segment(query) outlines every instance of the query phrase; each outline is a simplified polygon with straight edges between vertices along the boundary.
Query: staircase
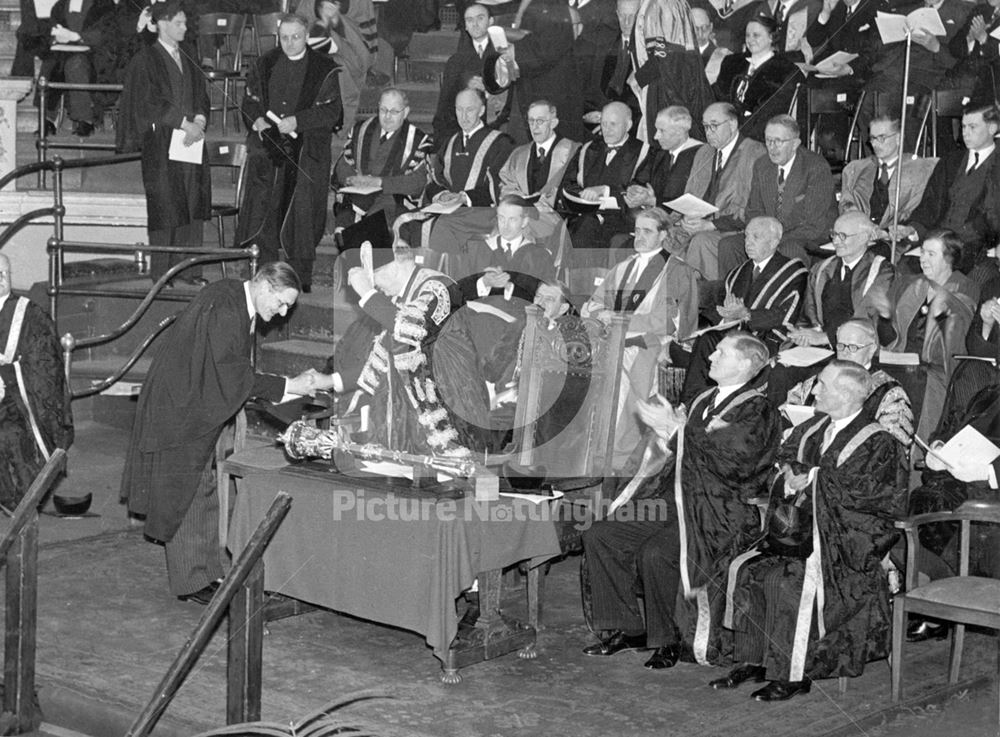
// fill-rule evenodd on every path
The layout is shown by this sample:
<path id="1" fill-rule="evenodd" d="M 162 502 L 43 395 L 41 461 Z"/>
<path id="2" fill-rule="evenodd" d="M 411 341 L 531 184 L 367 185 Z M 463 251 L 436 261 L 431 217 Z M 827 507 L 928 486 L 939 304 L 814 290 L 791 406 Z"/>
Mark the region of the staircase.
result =
<path id="1" fill-rule="evenodd" d="M 357 317 L 356 299 L 348 286 L 336 287 L 336 252 L 328 235 L 318 247 L 311 294 L 302 294 L 289 316 L 262 328 L 258 354 L 258 369 L 265 372 L 293 375 L 310 368 L 321 369 L 341 335 Z M 456 50 L 459 34 L 455 31 L 436 31 L 415 35 L 409 49 L 409 58 L 398 62 L 396 85 L 408 93 L 411 110 L 410 121 L 429 132 L 436 108 L 440 81 L 447 58 Z M 74 355 L 73 388 L 78 389 L 113 373 L 160 320 L 184 307 L 182 302 L 157 300 L 140 323 L 118 342 Z M 70 332 L 77 336 L 105 334 L 115 329 L 127 319 L 138 302 L 133 298 L 97 297 L 69 297 L 61 300 L 58 324 L 59 334 Z M 75 402 L 74 409 L 78 418 L 90 417 L 103 423 L 126 428 L 131 426 L 136 400 L 127 390 L 141 382 L 150 362 L 146 356 L 128 374 L 118 392 Z M 133 169 L 101 174 L 88 172 L 79 182 L 69 182 L 69 187 L 92 191 L 142 191 L 137 163 Z M 127 268 L 104 285 L 111 290 L 147 286 L 150 282 Z M 358 117 L 377 115 L 380 89 L 364 89 Z M 37 127 L 30 99 L 19 105 L 19 128 L 29 125 L 32 131 Z M 217 201 L 230 183 L 216 176 L 212 182 Z M 25 163 L 34 159 L 33 146 L 18 146 Z M 45 305 L 44 285 L 36 285 L 32 296 Z M 206 229 L 206 245 L 215 245 L 214 228 Z M 209 269 L 206 275 L 213 279 L 222 275 Z M 0 0 L 0 14 L 4 5 L 13 0 Z M 453 29 L 454 19 L 444 24 Z M 101 282 L 97 275 L 89 283 Z M 113 135 L 110 131 L 96 135 Z"/>

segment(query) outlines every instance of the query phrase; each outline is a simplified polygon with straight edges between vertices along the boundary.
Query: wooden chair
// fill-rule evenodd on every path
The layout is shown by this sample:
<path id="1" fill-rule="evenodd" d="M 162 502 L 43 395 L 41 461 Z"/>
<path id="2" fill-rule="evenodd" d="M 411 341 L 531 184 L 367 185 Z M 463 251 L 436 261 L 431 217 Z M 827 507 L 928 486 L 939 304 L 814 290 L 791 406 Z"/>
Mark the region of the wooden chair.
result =
<path id="1" fill-rule="evenodd" d="M 268 13 L 252 16 L 252 34 L 258 58 L 278 45 L 278 25 L 282 13 Z"/>
<path id="2" fill-rule="evenodd" d="M 923 114 L 916 150 L 920 149 L 920 142 L 923 141 L 923 155 L 927 157 L 929 148 L 930 156 L 938 157 L 937 148 L 940 118 L 961 118 L 964 106 L 969 98 L 960 90 L 942 90 L 932 92 Z"/>
<path id="3" fill-rule="evenodd" d="M 1000 630 L 1000 580 L 969 575 L 969 548 L 972 522 L 1000 524 L 1000 502 L 976 500 L 964 502 L 956 511 L 921 514 L 896 523 L 896 527 L 904 531 L 907 543 L 906 580 L 905 593 L 901 592 L 894 597 L 891 666 L 891 699 L 897 703 L 901 695 L 902 668 L 907 614 L 917 614 L 954 623 L 952 635 L 948 683 L 954 684 L 958 681 L 966 624 Z M 918 587 L 917 574 L 918 527 L 933 522 L 959 522 L 959 570 L 957 576 L 939 579 Z M 996 717 L 1000 720 L 1000 698 Z"/>
<path id="4" fill-rule="evenodd" d="M 815 139 L 816 132 L 814 122 L 814 117 L 822 115 L 846 115 L 850 116 L 847 141 L 845 148 L 845 161 L 851 160 L 850 153 L 850 145 L 855 139 L 859 141 L 859 150 L 857 158 L 861 157 L 860 137 L 855 135 L 855 129 L 858 123 L 858 115 L 864 92 L 856 93 L 836 89 L 814 88 L 808 87 L 806 95 L 807 114 L 805 119 L 806 125 L 806 140 L 811 150 L 819 152 Z"/>
<path id="5" fill-rule="evenodd" d="M 522 348 L 521 369 L 518 379 L 518 400 L 515 413 L 514 442 L 516 463 L 523 467 L 543 466 L 555 489 L 588 488 L 593 513 L 599 517 L 602 498 L 612 490 L 614 483 L 612 470 L 627 316 L 615 315 L 609 327 L 596 320 L 576 318 L 569 325 L 550 331 L 545 328 L 541 308 L 529 304 Z"/>
<path id="6" fill-rule="evenodd" d="M 228 110 L 239 110 L 238 87 L 240 83 L 245 83 L 246 79 L 241 71 L 242 39 L 246 22 L 246 16 L 242 14 L 220 13 L 209 13 L 198 17 L 198 52 L 203 64 L 203 73 L 209 81 L 211 89 L 218 89 L 221 82 L 221 99 L 218 104 L 212 104 L 211 111 L 221 111 L 221 134 L 227 135 Z"/>
<path id="7" fill-rule="evenodd" d="M 208 165 L 213 168 L 217 167 L 231 170 L 234 176 L 235 186 L 232 202 L 212 203 L 212 216 L 215 220 L 219 239 L 219 247 L 226 248 L 228 244 L 225 233 L 225 219 L 229 217 L 238 218 L 243 192 L 244 177 L 247 158 L 247 149 L 244 143 L 236 143 L 229 141 L 206 141 L 205 154 Z M 226 262 L 222 262 L 224 276 L 226 269 Z"/>

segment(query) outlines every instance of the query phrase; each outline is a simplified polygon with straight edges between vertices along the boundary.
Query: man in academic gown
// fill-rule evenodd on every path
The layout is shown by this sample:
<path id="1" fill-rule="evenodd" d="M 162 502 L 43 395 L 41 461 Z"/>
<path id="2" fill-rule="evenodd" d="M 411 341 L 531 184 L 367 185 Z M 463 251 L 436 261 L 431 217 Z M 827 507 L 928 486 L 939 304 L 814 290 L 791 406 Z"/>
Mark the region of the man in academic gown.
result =
<path id="1" fill-rule="evenodd" d="M 199 164 L 171 160 L 169 154 L 174 131 L 182 131 L 184 146 L 190 146 L 204 139 L 209 111 L 209 99 L 200 68 L 179 47 L 187 31 L 187 20 L 179 0 L 153 4 L 151 13 L 157 27 L 158 41 L 140 49 L 127 69 L 119 106 L 119 123 L 116 130 L 116 148 L 119 153 L 142 152 L 142 175 L 147 207 L 147 226 L 150 245 L 201 248 L 203 240 L 204 221 L 211 216 L 211 179 L 206 159 Z M 149 273 L 155 282 L 174 265 L 183 259 L 182 254 L 152 253 Z M 193 269 L 187 269 L 181 279 L 206 284 L 205 280 Z"/>
<path id="2" fill-rule="evenodd" d="M 541 100 L 530 105 L 527 112 L 527 119 L 532 139 L 529 143 L 516 147 L 499 171 L 499 194 L 501 198 L 510 195 L 522 197 L 535 205 L 528 227 L 535 243 L 546 247 L 556 256 L 568 238 L 565 221 L 554 209 L 556 197 L 568 162 L 579 147 L 578 143 L 558 135 L 555 131 L 559 122 L 558 109 L 548 101 Z M 469 240 L 491 229 L 496 221 L 493 207 L 466 207 L 436 219 L 433 228 L 433 249 L 459 259 Z M 451 275 L 460 278 L 470 273 L 467 266 L 448 267 Z"/>
<path id="3" fill-rule="evenodd" d="M 121 497 L 130 514 L 145 516 L 145 537 L 165 545 L 170 591 L 183 600 L 206 604 L 214 592 L 213 582 L 223 575 L 218 540 L 218 502 L 212 476 L 213 451 L 224 427 L 252 396 L 277 402 L 286 395 L 312 393 L 311 379 L 305 375 L 292 379 L 256 373 L 251 362 L 256 316 L 267 323 L 276 315 L 284 316 L 299 296 L 299 280 L 289 265 L 279 262 L 264 265 L 249 282 L 224 279 L 202 289 L 161 338 L 139 397 L 136 416 L 121 485 Z"/>
<path id="4" fill-rule="evenodd" d="M 611 102 L 602 109 L 600 136 L 583 144 L 568 164 L 562 182 L 559 208 L 569 213 L 568 226 L 571 238 L 571 248 L 561 262 L 561 266 L 570 269 L 569 286 L 573 294 L 587 294 L 592 290 L 593 280 L 607 267 L 609 260 L 607 248 L 612 236 L 628 231 L 624 214 L 626 209 L 625 194 L 639 167 L 648 154 L 649 145 L 629 136 L 632 120 L 630 110 L 623 102 Z M 606 195 L 604 209 L 597 209 Z"/>
<path id="5" fill-rule="evenodd" d="M 54 324 L 45 311 L 25 297 L 14 296 L 11 292 L 11 265 L 7 256 L 0 252 L 0 458 L 0 505 L 10 512 L 18 503 L 55 448 L 68 449 L 73 440 L 74 432 L 69 393 L 64 370 L 61 348 Z"/>
<path id="6" fill-rule="evenodd" d="M 733 596 L 725 611 L 724 625 L 735 632 L 734 660 L 741 664 L 726 676 L 711 682 L 713 688 L 731 689 L 746 681 L 769 682 L 750 696 L 757 701 L 781 701 L 809 692 L 812 679 L 862 675 L 866 662 L 887 657 L 890 631 L 889 590 L 881 562 L 897 537 L 892 525 L 903 497 L 896 486 L 899 445 L 881 425 L 871 422 L 862 409 L 871 387 L 869 371 L 853 363 L 837 360 L 828 365 L 819 376 L 816 392 L 819 416 L 798 426 L 781 448 L 772 477 L 773 483 L 768 518 L 770 524 L 779 501 L 801 493 L 803 517 L 811 517 L 811 530 L 802 535 L 809 543 L 798 550 L 780 547 L 781 536 L 768 537 L 731 561 L 728 586 Z"/>
<path id="7" fill-rule="evenodd" d="M 335 168 L 334 185 L 340 187 L 376 187 L 378 191 L 368 194 L 345 193 L 338 207 L 337 221 L 339 227 L 347 227 L 363 216 L 384 211 L 387 223 L 392 223 L 400 212 L 416 206 L 426 184 L 427 169 L 426 164 L 432 145 L 430 136 L 408 121 L 410 109 L 406 92 L 390 87 L 382 92 L 379 101 L 378 115 L 358 122 L 351 131 L 348 142 Z"/>
<path id="8" fill-rule="evenodd" d="M 682 643 L 692 649 L 695 660 L 702 663 L 718 657 L 718 646 L 700 621 L 693 636 L 680 634 L 677 618 L 678 593 L 695 602 L 703 620 L 709 609 L 709 585 L 715 575 L 715 561 L 728 558 L 747 545 L 759 529 L 759 514 L 749 500 L 761 495 L 778 445 L 780 431 L 777 413 L 768 402 L 758 376 L 768 361 L 767 348 L 747 333 L 737 332 L 725 337 L 713 355 L 711 374 L 719 386 L 699 396 L 687 411 L 665 404 L 643 403 L 640 408 L 644 422 L 652 428 L 638 469 L 609 508 L 608 520 L 595 523 L 583 536 L 584 553 L 592 592 L 594 627 L 607 633 L 602 641 L 583 650 L 587 655 L 606 656 L 638 647 L 656 648 L 644 666 L 655 670 L 673 666 L 681 656 Z M 635 583 L 637 573 L 642 585 L 645 618 L 637 607 Z M 666 500 L 666 518 L 644 519 Z"/>
<path id="9" fill-rule="evenodd" d="M 640 429 L 635 409 L 639 401 L 647 399 L 654 390 L 658 358 L 664 345 L 671 339 L 683 340 L 695 330 L 697 323 L 698 289 L 695 272 L 680 259 L 663 250 L 669 216 L 661 208 L 650 208 L 637 215 L 633 243 L 634 254 L 608 271 L 581 310 L 581 315 L 609 322 L 614 313 L 629 315 L 622 369 L 621 396 L 615 442 L 615 465 L 619 468 L 634 450 L 639 441 Z"/>
<path id="10" fill-rule="evenodd" d="M 307 23 L 300 16 L 284 15 L 278 26 L 279 47 L 264 54 L 251 69 L 242 106 L 243 119 L 248 132 L 247 183 L 238 223 L 237 244 L 258 244 L 264 262 L 277 260 L 282 249 L 301 280 L 304 291 L 310 291 L 315 251 L 325 228 L 331 165 L 330 141 L 333 133 L 342 124 L 343 112 L 335 61 L 307 47 Z M 275 122 L 268 113 L 280 119 Z"/>
<path id="11" fill-rule="evenodd" d="M 691 115 L 687 109 L 680 106 L 672 106 L 659 111 L 655 121 L 655 140 L 657 145 L 651 148 L 649 153 L 636 172 L 634 180 L 626 191 L 624 199 L 629 208 L 635 209 L 660 205 L 682 195 L 692 169 L 693 160 L 701 142 L 690 136 L 692 121 Z"/>
<path id="12" fill-rule="evenodd" d="M 709 318 L 716 324 L 731 323 L 733 327 L 748 331 L 767 345 L 772 356 L 787 339 L 787 331 L 796 324 L 801 310 L 809 272 L 801 261 L 776 253 L 781 237 L 781 225 L 775 218 L 757 217 L 748 223 L 745 238 L 748 260 L 728 275 L 724 283 L 724 292 L 709 313 Z M 728 331 L 713 330 L 698 336 L 691 350 L 681 399 L 687 402 L 709 387 L 708 358 Z M 671 355 L 676 356 L 680 348 L 671 344 Z"/>
<path id="13" fill-rule="evenodd" d="M 454 281 L 440 272 L 417 266 L 415 253 L 406 245 L 394 246 L 394 260 L 374 270 L 374 284 L 363 268 L 352 268 L 347 275 L 369 327 L 377 323 L 379 330 L 363 363 L 352 361 L 341 362 L 341 372 L 316 375 L 315 387 L 342 394 L 360 389 L 372 406 L 369 440 L 390 449 L 421 454 L 433 453 L 465 458 L 472 451 L 482 452 L 490 443 L 487 390 L 479 370 L 477 354 L 466 317 L 461 292 Z"/>
<path id="14" fill-rule="evenodd" d="M 481 119 L 485 109 L 485 94 L 478 90 L 464 89 L 456 96 L 455 109 L 461 130 L 448 139 L 430 161 L 430 175 L 425 195 L 431 204 L 452 209 L 491 207 L 497 202 L 499 191 L 499 172 L 513 149 L 513 141 L 505 134 L 485 126 Z M 439 216 L 421 213 L 403 214 L 395 226 L 412 247 L 435 247 L 436 239 L 434 232 Z"/>

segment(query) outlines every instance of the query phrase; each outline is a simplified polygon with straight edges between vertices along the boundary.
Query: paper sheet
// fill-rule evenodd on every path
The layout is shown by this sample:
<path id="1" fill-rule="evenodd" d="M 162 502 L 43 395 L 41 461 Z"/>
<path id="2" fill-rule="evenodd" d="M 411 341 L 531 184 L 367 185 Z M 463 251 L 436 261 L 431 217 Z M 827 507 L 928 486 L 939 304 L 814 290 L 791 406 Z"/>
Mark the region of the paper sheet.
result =
<path id="1" fill-rule="evenodd" d="M 455 212 L 464 206 L 464 201 L 460 199 L 449 204 L 439 203 L 433 203 L 424 207 L 421 211 L 428 214 L 449 214 Z"/>
<path id="2" fill-rule="evenodd" d="M 563 192 L 566 199 L 572 202 L 589 206 L 597 206 L 599 210 L 619 209 L 617 199 L 611 196 L 609 187 L 603 186 L 604 193 L 599 200 L 588 200 L 565 190 Z"/>
<path id="3" fill-rule="evenodd" d="M 503 49 L 507 47 L 508 43 L 504 29 L 501 26 L 493 25 L 488 27 L 487 31 L 489 38 L 495 49 Z"/>
<path id="4" fill-rule="evenodd" d="M 909 365 L 916 366 L 920 364 L 920 358 L 917 353 L 899 352 L 881 350 L 879 354 L 879 362 L 884 365 L 898 365 L 905 366 Z"/>
<path id="5" fill-rule="evenodd" d="M 183 130 L 179 129 L 173 129 L 168 154 L 168 158 L 173 161 L 195 164 L 199 165 L 202 163 L 204 150 L 204 137 L 190 146 L 184 146 L 184 140 L 185 134 Z"/>
<path id="6" fill-rule="evenodd" d="M 465 303 L 465 307 L 482 314 L 487 314 L 498 318 L 506 322 L 511 323 L 516 322 L 516 318 L 500 309 L 491 305 L 482 302 L 477 300 L 470 300 Z"/>
<path id="7" fill-rule="evenodd" d="M 834 66 L 840 64 L 844 64 L 848 65 L 859 57 L 858 55 L 842 51 L 838 51 L 826 58 L 816 63 L 815 68 L 818 74 L 832 74 Z"/>
<path id="8" fill-rule="evenodd" d="M 665 206 L 685 216 L 699 218 L 703 218 L 718 212 L 718 208 L 696 196 L 686 193 L 673 200 L 664 203 Z"/>
<path id="9" fill-rule="evenodd" d="M 344 186 L 337 189 L 338 193 L 364 195 L 374 194 L 382 191 L 381 187 L 373 186 Z"/>
<path id="10" fill-rule="evenodd" d="M 886 13 L 879 11 L 876 16 L 876 22 L 883 44 L 905 41 L 908 32 L 917 33 L 925 33 L 935 36 L 946 36 L 946 31 L 939 15 L 935 9 L 928 7 L 921 7 L 907 15 Z"/>
<path id="11" fill-rule="evenodd" d="M 73 53 L 86 52 L 91 50 L 91 46 L 80 43 L 67 43 L 65 44 L 58 43 L 50 45 L 49 49 L 52 51 Z"/>
<path id="12" fill-rule="evenodd" d="M 505 497 L 509 498 L 526 500 L 538 504 L 545 501 L 554 501 L 560 499 L 564 496 L 563 492 L 554 489 L 551 496 L 547 495 L 512 492 L 501 492 L 499 497 Z"/>
<path id="13" fill-rule="evenodd" d="M 796 346 L 780 351 L 778 355 L 778 362 L 786 366 L 795 367 L 806 367 L 811 366 L 835 354 L 833 350 L 816 346 Z"/>
<path id="14" fill-rule="evenodd" d="M 947 463 L 953 466 L 991 464 L 1000 454 L 1000 449 L 987 438 L 970 425 L 966 425 L 942 447 L 933 451 Z"/>
<path id="15" fill-rule="evenodd" d="M 816 412 L 815 408 L 811 406 L 790 404 L 783 404 L 781 409 L 795 427 L 803 422 L 813 417 Z"/>

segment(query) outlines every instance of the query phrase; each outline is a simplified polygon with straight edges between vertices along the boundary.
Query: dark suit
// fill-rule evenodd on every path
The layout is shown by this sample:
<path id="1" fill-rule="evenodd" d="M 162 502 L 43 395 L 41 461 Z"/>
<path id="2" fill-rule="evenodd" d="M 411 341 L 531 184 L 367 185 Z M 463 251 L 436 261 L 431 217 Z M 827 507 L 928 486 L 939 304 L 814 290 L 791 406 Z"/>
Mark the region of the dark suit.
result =
<path id="1" fill-rule="evenodd" d="M 652 149 L 635 174 L 634 183 L 641 185 L 650 185 L 654 192 L 657 206 L 681 196 L 684 192 L 696 153 L 699 147 L 695 145 L 683 150 L 672 160 L 669 152 L 657 147 Z"/>
<path id="2" fill-rule="evenodd" d="M 436 150 L 442 147 L 452 135 L 460 130 L 455 111 L 455 100 L 458 93 L 467 86 L 468 81 L 474 76 L 482 76 L 484 60 L 491 53 L 495 54 L 492 42 L 488 41 L 482 58 L 477 54 L 471 38 L 468 33 L 462 32 L 458 48 L 447 61 L 442 77 L 436 112 L 433 121 L 433 138 Z M 502 116 L 495 123 L 502 123 L 506 121 L 506 117 Z M 509 103 L 506 109 L 509 114 Z"/>
<path id="3" fill-rule="evenodd" d="M 816 80 L 810 77 L 810 83 L 827 83 L 840 86 L 859 86 L 868 80 L 877 53 L 882 45 L 875 20 L 877 12 L 891 12 L 888 0 L 860 0 L 851 15 L 847 16 L 847 6 L 842 2 L 835 7 L 826 23 L 821 23 L 818 19 L 810 25 L 805 36 L 814 51 L 813 64 L 839 51 L 855 54 L 859 57 L 849 64 L 854 73 L 850 76 L 833 80 Z"/>
<path id="4" fill-rule="evenodd" d="M 945 228 L 954 230 L 960 234 L 967 245 L 978 250 L 987 228 L 981 217 L 976 217 L 984 203 L 991 173 L 995 176 L 999 159 L 996 149 L 969 174 L 965 171 L 969 161 L 969 153 L 965 151 L 956 151 L 945 155 L 938 161 L 928 181 L 919 205 L 913 211 L 907 224 L 915 228 L 921 240 L 930 229 Z"/>
<path id="5" fill-rule="evenodd" d="M 745 214 L 746 222 L 757 216 L 769 216 L 777 218 L 781 222 L 784 232 L 779 248 L 781 253 L 809 264 L 807 249 L 828 242 L 830 229 L 838 214 L 834 191 L 834 183 L 829 165 L 822 156 L 799 146 L 780 195 L 778 184 L 778 166 L 767 156 L 761 156 L 754 164 L 750 194 Z M 724 239 L 720 246 L 720 271 L 730 271 L 745 260 L 742 243 L 732 239 Z"/>
<path id="6" fill-rule="evenodd" d="M 948 73 L 949 86 L 955 86 L 965 90 L 970 90 L 970 105 L 976 107 L 994 103 L 1000 93 L 1000 40 L 989 35 L 1000 26 L 1000 13 L 994 15 L 994 8 L 986 2 L 975 7 L 969 14 L 964 25 L 952 39 L 949 45 L 949 51 L 958 63 Z M 968 34 L 972 21 L 980 16 L 986 24 L 987 39 L 983 44 L 974 40 L 970 49 L 968 42 Z"/>
<path id="7" fill-rule="evenodd" d="M 567 166 L 561 188 L 561 192 L 577 195 L 586 187 L 604 185 L 610 187 L 610 194 L 618 200 L 619 210 L 603 210 L 599 214 L 591 212 L 580 213 L 566 198 L 562 197 L 562 208 L 570 213 L 568 225 L 573 243 L 571 258 L 568 265 L 572 267 L 593 267 L 606 265 L 607 257 L 604 251 L 612 235 L 625 232 L 625 206 L 623 196 L 628 184 L 632 181 L 649 147 L 634 138 L 628 138 L 610 161 L 606 161 L 608 149 L 602 137 L 583 145 L 575 154 Z"/>

